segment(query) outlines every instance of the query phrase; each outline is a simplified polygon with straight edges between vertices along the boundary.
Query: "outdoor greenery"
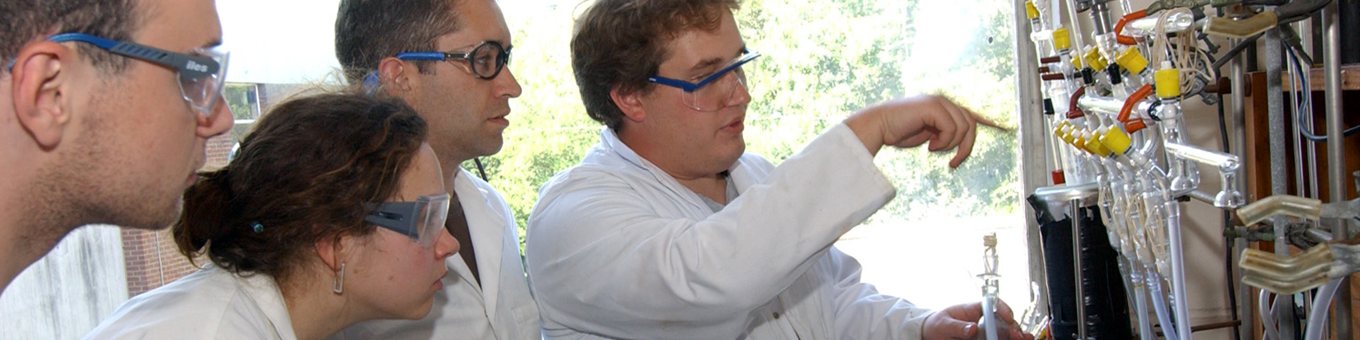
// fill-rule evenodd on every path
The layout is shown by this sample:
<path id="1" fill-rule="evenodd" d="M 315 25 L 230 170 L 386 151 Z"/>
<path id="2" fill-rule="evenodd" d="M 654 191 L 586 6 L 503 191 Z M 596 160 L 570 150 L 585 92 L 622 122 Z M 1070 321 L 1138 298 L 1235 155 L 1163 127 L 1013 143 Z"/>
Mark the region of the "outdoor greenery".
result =
<path id="1" fill-rule="evenodd" d="M 759 153 L 778 163 L 794 154 L 815 136 L 858 109 L 882 101 L 917 93 L 936 93 L 949 96 L 1005 126 L 1017 126 L 1010 18 L 1007 2 L 972 0 L 944 2 L 851 0 L 745 0 L 736 15 L 747 46 L 765 56 L 746 66 L 753 101 L 748 111 L 746 137 L 749 152 Z M 585 152 L 598 141 L 601 125 L 587 118 L 570 70 L 569 40 L 571 23 L 578 1 L 568 0 L 542 5 L 536 12 L 508 3 L 507 20 L 514 34 L 515 53 L 511 68 L 525 90 L 520 99 L 512 100 L 511 126 L 506 131 L 506 145 L 499 154 L 482 159 L 492 184 L 507 198 L 522 229 L 537 197 L 537 190 L 553 175 L 577 163 Z M 980 128 L 972 158 L 955 171 L 946 166 L 952 154 L 930 154 L 923 150 L 885 151 L 876 161 L 899 187 L 899 196 L 873 220 L 913 220 L 928 213 L 934 217 L 1009 214 L 1019 210 L 1016 133 Z"/>

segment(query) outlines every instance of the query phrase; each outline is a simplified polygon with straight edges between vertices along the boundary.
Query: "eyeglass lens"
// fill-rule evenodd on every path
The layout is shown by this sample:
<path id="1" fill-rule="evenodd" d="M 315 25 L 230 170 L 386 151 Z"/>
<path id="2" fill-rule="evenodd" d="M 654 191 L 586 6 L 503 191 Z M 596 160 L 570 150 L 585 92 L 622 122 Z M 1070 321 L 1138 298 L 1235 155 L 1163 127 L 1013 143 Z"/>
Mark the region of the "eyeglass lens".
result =
<path id="1" fill-rule="evenodd" d="M 747 85 L 746 77 L 741 67 L 737 67 L 727 74 L 707 86 L 702 87 L 694 91 L 686 93 L 686 104 L 692 108 L 701 111 L 715 111 L 721 109 L 726 106 L 736 93 L 738 87 L 745 89 Z"/>
<path id="2" fill-rule="evenodd" d="M 425 247 L 431 247 L 440 234 L 440 229 L 444 228 L 447 218 L 449 206 L 449 199 L 446 195 L 442 200 L 438 199 L 429 201 L 425 209 L 425 213 L 418 225 L 421 229 L 419 233 L 418 243 Z"/>
<path id="3" fill-rule="evenodd" d="M 180 83 L 186 100 L 190 101 L 195 108 L 205 114 L 210 113 L 215 102 L 220 95 L 222 82 L 216 74 L 197 77 L 181 75 L 180 79 Z"/>
<path id="4" fill-rule="evenodd" d="M 498 43 L 493 41 L 488 41 L 479 45 L 467 54 L 467 60 L 474 74 L 483 79 L 491 79 L 496 77 L 503 69 L 508 62 L 510 55 L 509 51 Z"/>

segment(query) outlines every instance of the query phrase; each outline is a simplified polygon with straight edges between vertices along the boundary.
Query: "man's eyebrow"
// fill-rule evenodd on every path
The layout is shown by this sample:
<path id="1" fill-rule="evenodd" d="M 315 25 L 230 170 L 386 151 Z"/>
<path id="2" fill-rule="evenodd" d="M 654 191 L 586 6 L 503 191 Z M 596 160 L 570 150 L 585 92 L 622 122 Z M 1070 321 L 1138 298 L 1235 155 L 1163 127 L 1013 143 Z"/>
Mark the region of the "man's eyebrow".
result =
<path id="1" fill-rule="evenodd" d="M 214 38 L 207 43 L 203 45 L 200 46 L 203 48 L 211 48 L 221 46 L 223 42 L 221 38 Z"/>
<path id="2" fill-rule="evenodd" d="M 692 74 L 702 71 L 706 70 L 725 61 L 720 58 L 708 58 L 701 61 L 690 68 L 689 73 Z"/>
<path id="3" fill-rule="evenodd" d="M 689 73 L 693 74 L 701 71 L 705 71 L 715 65 L 719 65 L 733 59 L 711 58 L 702 60 L 690 68 Z M 741 49 L 738 50 L 736 54 L 731 57 L 734 59 L 748 52 L 744 44 Z"/>

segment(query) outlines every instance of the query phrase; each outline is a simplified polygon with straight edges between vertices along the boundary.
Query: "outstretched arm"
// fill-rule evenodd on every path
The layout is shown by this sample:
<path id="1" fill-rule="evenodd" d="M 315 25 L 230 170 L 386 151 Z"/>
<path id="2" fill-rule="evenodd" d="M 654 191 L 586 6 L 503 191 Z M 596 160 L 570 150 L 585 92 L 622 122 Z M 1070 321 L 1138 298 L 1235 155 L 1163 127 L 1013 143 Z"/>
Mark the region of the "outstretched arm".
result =
<path id="1" fill-rule="evenodd" d="M 943 151 L 957 148 L 956 156 L 950 161 L 950 166 L 956 168 L 964 161 L 971 152 L 976 135 L 977 124 L 1001 129 L 997 124 L 941 96 L 930 95 L 896 99 L 863 109 L 845 120 L 846 125 L 851 128 L 871 154 L 875 155 L 884 146 L 893 146 L 901 148 L 915 147 L 929 141 L 928 149 L 932 151 Z"/>

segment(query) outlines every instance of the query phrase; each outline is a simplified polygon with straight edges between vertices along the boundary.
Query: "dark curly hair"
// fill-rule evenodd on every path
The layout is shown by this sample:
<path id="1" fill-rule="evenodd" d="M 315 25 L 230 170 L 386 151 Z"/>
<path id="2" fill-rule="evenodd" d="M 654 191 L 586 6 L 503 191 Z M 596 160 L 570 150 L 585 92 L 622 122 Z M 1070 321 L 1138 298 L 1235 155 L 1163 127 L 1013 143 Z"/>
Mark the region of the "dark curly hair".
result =
<path id="1" fill-rule="evenodd" d="M 242 142 L 237 156 L 224 168 L 202 174 L 201 180 L 186 191 L 184 213 L 171 230 L 181 253 L 192 259 L 205 253 L 214 264 L 237 273 L 249 272 L 270 274 L 280 281 L 302 263 L 308 247 L 319 240 L 349 235 L 368 235 L 376 230 L 363 219 L 372 211 L 364 204 L 385 201 L 399 189 L 400 177 L 413 161 L 427 134 L 426 123 L 409 106 L 398 100 L 337 93 L 298 98 L 280 104 L 263 117 Z"/>

